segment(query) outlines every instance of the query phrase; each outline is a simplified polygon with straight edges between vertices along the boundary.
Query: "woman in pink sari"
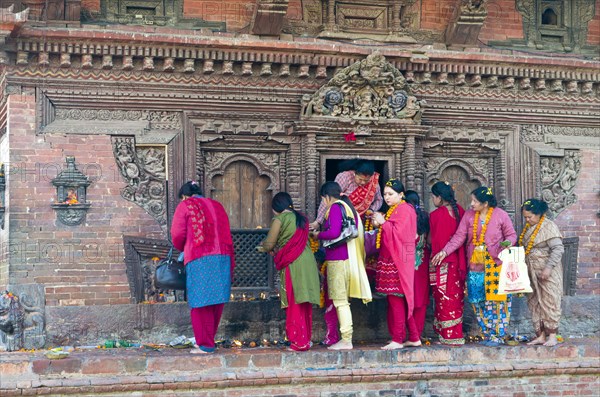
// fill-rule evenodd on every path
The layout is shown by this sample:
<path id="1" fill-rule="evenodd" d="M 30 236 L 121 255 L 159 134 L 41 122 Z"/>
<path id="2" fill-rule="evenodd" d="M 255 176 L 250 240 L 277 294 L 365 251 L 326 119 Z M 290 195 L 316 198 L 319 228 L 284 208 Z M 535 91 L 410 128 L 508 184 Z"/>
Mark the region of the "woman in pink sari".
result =
<path id="1" fill-rule="evenodd" d="M 391 179 L 386 184 L 384 191 L 384 199 L 389 208 L 385 215 L 377 211 L 373 216 L 374 225 L 380 228 L 380 251 L 376 271 L 376 292 L 387 295 L 388 307 L 387 322 L 392 341 L 381 349 L 388 350 L 400 349 L 406 346 L 421 346 L 419 331 L 413 316 L 414 300 L 415 248 L 415 240 L 417 236 L 417 218 L 414 208 L 404 201 L 405 188 L 399 180 Z M 409 333 L 408 340 L 405 341 L 407 325 Z"/>
<path id="2" fill-rule="evenodd" d="M 182 201 L 175 210 L 171 230 L 172 241 L 175 248 L 183 252 L 186 269 L 186 287 L 188 304 L 191 309 L 190 315 L 197 347 L 190 351 L 194 354 L 203 354 L 215 352 L 215 337 L 222 314 L 225 303 L 229 301 L 233 270 L 235 266 L 233 244 L 227 213 L 219 202 L 203 197 L 197 181 L 190 181 L 183 185 L 178 193 Z"/>
<path id="3" fill-rule="evenodd" d="M 433 287 L 434 303 L 434 330 L 438 334 L 440 343 L 450 345 L 461 345 L 465 343 L 462 327 L 462 322 L 464 302 L 464 291 L 467 268 L 464 245 L 446 257 L 442 263 L 432 267 L 431 282 Z M 435 182 L 431 189 L 433 204 L 438 208 L 430 214 L 430 230 L 431 252 L 433 256 L 439 253 L 455 234 L 465 210 L 457 204 L 452 187 L 447 182 Z"/>
<path id="4" fill-rule="evenodd" d="M 292 200 L 289 194 L 285 192 L 279 192 L 273 197 L 272 208 L 275 215 L 272 221 L 268 235 L 260 247 L 260 251 L 273 252 L 276 269 L 280 272 L 281 285 L 280 292 L 282 307 L 286 309 L 286 331 L 287 337 L 290 342 L 290 350 L 299 351 L 306 351 L 311 347 L 312 325 L 312 304 L 320 304 L 320 285 L 316 261 L 310 248 L 308 226 L 308 221 L 304 215 L 294 209 Z"/>

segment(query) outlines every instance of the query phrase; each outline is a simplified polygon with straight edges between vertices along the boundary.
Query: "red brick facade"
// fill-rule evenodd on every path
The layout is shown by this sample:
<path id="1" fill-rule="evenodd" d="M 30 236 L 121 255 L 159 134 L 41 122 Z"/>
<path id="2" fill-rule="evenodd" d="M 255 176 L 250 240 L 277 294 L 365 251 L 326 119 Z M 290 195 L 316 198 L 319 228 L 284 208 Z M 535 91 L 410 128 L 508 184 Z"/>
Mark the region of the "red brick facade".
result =
<path id="1" fill-rule="evenodd" d="M 496 0 L 488 2 L 488 15 L 479 35 L 481 42 L 486 43 L 492 40 L 497 41 L 503 41 L 513 39 L 521 39 L 524 37 L 523 30 L 523 23 L 521 14 L 516 9 L 514 0 Z"/>
<path id="2" fill-rule="evenodd" d="M 45 285 L 47 306 L 122 304 L 130 303 L 130 292 L 123 260 L 123 235 L 163 236 L 162 230 L 150 216 L 138 206 L 132 205 L 119 195 L 125 183 L 116 166 L 109 136 L 64 135 L 52 134 L 43 136 L 35 134 L 35 95 L 15 94 L 8 97 L 10 160 L 6 163 L 9 186 L 7 197 L 8 219 L 10 223 L 10 240 L 8 247 L 10 258 L 10 273 L 8 278 L 3 278 L 1 284 L 15 285 L 37 283 Z M 87 199 L 91 204 L 85 224 L 73 227 L 64 225 L 57 221 L 55 211 L 49 206 L 56 197 L 56 188 L 50 183 L 65 166 L 65 157 L 74 154 L 78 168 L 94 182 L 89 186 Z"/>
<path id="3" fill-rule="evenodd" d="M 579 236 L 579 250 L 577 280 L 577 295 L 600 295 L 600 289 L 600 244 L 600 191 L 599 187 L 600 173 L 600 152 L 596 150 L 583 150 L 582 168 L 575 191 L 578 197 L 577 202 L 569 207 L 557 217 L 556 221 L 565 237 Z"/>

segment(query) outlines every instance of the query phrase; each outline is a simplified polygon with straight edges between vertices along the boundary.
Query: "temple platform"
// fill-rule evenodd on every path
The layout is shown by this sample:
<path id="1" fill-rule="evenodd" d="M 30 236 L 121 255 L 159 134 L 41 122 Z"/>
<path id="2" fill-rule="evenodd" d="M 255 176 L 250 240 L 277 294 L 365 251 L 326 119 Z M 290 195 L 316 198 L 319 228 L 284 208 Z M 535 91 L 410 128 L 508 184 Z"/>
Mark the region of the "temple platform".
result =
<path id="1" fill-rule="evenodd" d="M 51 395 L 98 396 L 290 396 L 364 397 L 387 396 L 519 396 L 600 396 L 600 340 L 596 338 L 569 339 L 555 347 L 529 346 L 522 344 L 515 346 L 487 347 L 472 343 L 459 347 L 432 345 L 393 351 L 381 351 L 379 345 L 356 344 L 354 350 L 335 352 L 317 345 L 308 352 L 291 352 L 280 346 L 248 348 L 219 348 L 216 353 L 208 355 L 191 355 L 188 349 L 163 348 L 158 350 L 131 348 L 76 350 L 67 358 L 51 360 L 44 355 L 45 351 L 0 353 L 0 396 Z"/>

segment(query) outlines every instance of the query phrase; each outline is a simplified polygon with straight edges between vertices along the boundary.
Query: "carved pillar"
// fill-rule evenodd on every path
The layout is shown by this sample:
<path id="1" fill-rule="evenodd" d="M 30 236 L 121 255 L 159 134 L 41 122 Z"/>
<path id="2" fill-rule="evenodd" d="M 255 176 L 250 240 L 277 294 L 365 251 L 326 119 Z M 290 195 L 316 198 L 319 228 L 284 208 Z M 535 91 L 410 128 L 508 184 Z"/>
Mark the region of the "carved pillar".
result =
<path id="1" fill-rule="evenodd" d="M 416 170 L 415 145 L 415 136 L 407 136 L 405 142 L 405 149 L 402 155 L 402 173 L 403 179 L 405 183 L 405 188 L 413 190 L 415 189 L 415 174 Z"/>
<path id="2" fill-rule="evenodd" d="M 304 142 L 305 161 L 304 167 L 306 178 L 306 184 L 305 186 L 306 192 L 307 214 L 310 219 L 315 219 L 317 214 L 317 206 L 320 201 L 318 196 L 318 189 L 319 189 L 317 176 L 320 172 L 318 153 L 316 149 L 317 141 L 315 132 L 311 132 L 306 135 Z"/>
<path id="3" fill-rule="evenodd" d="M 326 30 L 331 30 L 329 31 L 335 30 L 336 25 L 335 20 L 335 0 L 329 0 L 327 4 L 327 15 Z"/>
<path id="4" fill-rule="evenodd" d="M 401 8 L 401 4 L 400 0 L 395 0 L 393 4 L 392 11 L 392 32 L 395 33 L 399 33 L 401 29 L 401 21 L 400 16 Z"/>

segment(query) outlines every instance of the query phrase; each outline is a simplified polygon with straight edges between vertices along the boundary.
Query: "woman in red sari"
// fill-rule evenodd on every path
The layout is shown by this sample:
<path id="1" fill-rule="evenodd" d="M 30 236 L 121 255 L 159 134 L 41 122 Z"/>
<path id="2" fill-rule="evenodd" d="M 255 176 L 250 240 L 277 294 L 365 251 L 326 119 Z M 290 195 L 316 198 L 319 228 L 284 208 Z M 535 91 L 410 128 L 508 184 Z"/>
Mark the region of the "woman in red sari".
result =
<path id="1" fill-rule="evenodd" d="M 400 349 L 406 346 L 421 346 L 420 336 L 413 316 L 414 300 L 415 252 L 415 240 L 417 236 L 417 217 L 414 208 L 404 201 L 405 188 L 399 180 L 391 179 L 386 184 L 384 191 L 384 199 L 390 208 L 385 215 L 379 212 L 373 213 L 373 222 L 380 230 L 378 238 L 380 250 L 376 271 L 376 292 L 387 295 L 388 307 L 387 322 L 392 341 L 381 349 L 388 350 Z M 405 343 L 407 325 L 409 333 L 408 339 Z"/>
<path id="2" fill-rule="evenodd" d="M 279 192 L 273 197 L 272 208 L 275 215 L 272 221 L 270 230 L 259 250 L 269 252 L 274 252 L 274 260 L 276 268 L 280 273 L 281 284 L 280 293 L 282 308 L 286 308 L 286 334 L 290 344 L 290 350 L 299 351 L 307 351 L 311 346 L 312 324 L 312 304 L 320 304 L 320 284 L 316 262 L 310 247 L 309 239 L 308 222 L 305 216 L 294 209 L 292 200 L 289 194 L 285 192 Z"/>
<path id="3" fill-rule="evenodd" d="M 428 214 L 420 208 L 420 199 L 417 192 L 412 190 L 406 190 L 405 197 L 406 202 L 412 205 L 416 212 L 417 216 L 417 235 L 415 251 L 415 265 L 414 288 L 414 305 L 413 316 L 415 321 L 419 336 L 421 336 L 424 329 L 426 316 L 427 307 L 429 303 L 429 273 L 430 251 L 428 244 L 428 236 L 430 228 Z"/>
<path id="4" fill-rule="evenodd" d="M 432 281 L 434 300 L 434 330 L 439 336 L 440 343 L 451 345 L 461 345 L 465 343 L 462 327 L 462 321 L 464 302 L 464 293 L 466 273 L 466 253 L 463 245 L 458 250 L 446 257 L 442 263 L 432 268 Z M 465 210 L 456 201 L 453 190 L 449 184 L 440 181 L 434 184 L 431 189 L 433 204 L 438 208 L 430 214 L 430 231 L 431 251 L 432 255 L 439 253 L 450 240 L 456 231 Z"/>

